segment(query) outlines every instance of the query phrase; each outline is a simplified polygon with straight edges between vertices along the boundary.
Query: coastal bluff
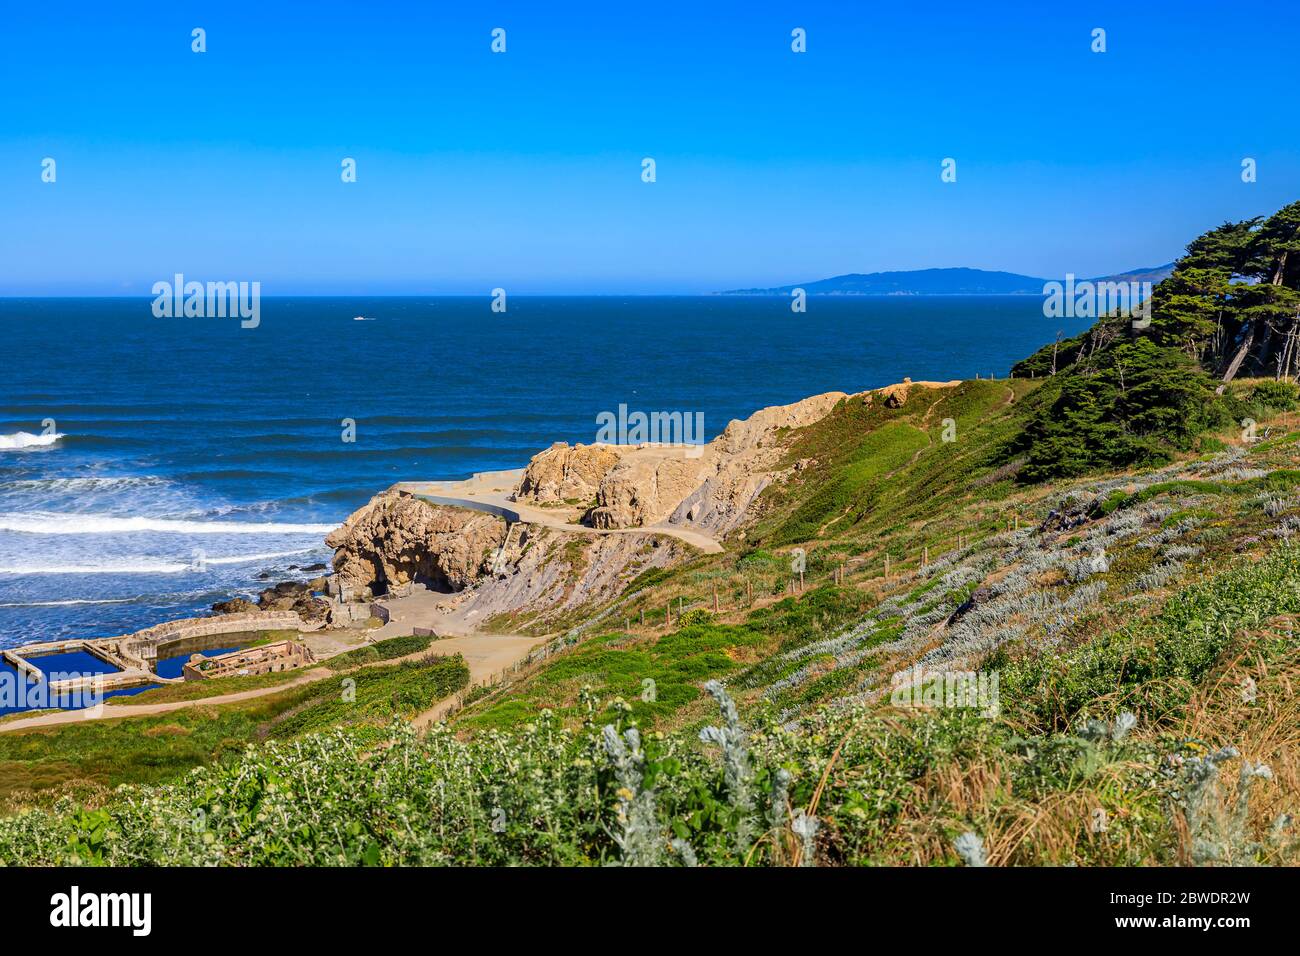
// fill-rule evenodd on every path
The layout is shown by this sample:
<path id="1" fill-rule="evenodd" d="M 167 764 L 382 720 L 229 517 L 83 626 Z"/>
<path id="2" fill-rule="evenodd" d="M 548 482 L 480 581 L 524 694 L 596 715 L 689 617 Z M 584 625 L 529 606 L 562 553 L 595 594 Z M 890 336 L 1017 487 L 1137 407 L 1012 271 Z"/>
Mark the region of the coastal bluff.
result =
<path id="1" fill-rule="evenodd" d="M 905 382 L 862 393 L 827 392 L 787 405 L 763 408 L 745 419 L 732 421 L 706 445 L 556 443 L 533 456 L 522 471 L 486 473 L 461 482 L 403 482 L 378 494 L 326 537 L 339 587 L 363 599 L 415 584 L 447 595 L 442 609 L 484 620 L 497 614 L 559 615 L 586 603 L 611 600 L 643 571 L 682 560 L 695 550 L 722 551 L 724 540 L 756 519 L 763 490 L 787 479 L 810 463 L 790 460 L 789 447 L 795 432 L 822 419 L 850 397 L 899 408 L 914 388 L 944 388 L 959 383 Z"/>

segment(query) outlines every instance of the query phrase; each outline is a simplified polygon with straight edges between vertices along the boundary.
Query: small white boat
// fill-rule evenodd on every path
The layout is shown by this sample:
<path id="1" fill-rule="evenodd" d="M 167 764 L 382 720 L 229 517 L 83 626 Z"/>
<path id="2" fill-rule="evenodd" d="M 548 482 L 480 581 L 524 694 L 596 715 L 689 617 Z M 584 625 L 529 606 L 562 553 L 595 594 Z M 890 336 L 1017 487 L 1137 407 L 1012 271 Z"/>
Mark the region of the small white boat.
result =
<path id="1" fill-rule="evenodd" d="M 373 317 L 357 316 L 352 320 L 357 321 L 374 321 Z"/>

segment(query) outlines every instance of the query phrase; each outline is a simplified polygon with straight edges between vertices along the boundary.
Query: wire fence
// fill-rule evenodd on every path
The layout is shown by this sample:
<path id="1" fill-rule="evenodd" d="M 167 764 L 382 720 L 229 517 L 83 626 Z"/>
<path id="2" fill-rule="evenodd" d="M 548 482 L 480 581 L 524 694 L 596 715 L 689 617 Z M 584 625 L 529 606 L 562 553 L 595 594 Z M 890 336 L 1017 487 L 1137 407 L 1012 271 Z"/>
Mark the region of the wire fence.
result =
<path id="1" fill-rule="evenodd" d="M 452 697 L 448 709 L 443 712 L 442 719 L 448 719 L 472 704 L 509 688 L 517 677 L 537 664 L 579 645 L 581 635 L 642 596 L 644 591 L 637 591 L 615 602 L 581 624 L 534 648 L 518 661 L 493 674 L 471 683 Z M 844 585 L 848 574 L 872 563 L 877 564 L 885 581 L 895 578 L 905 580 L 925 571 L 932 564 L 929 547 L 923 544 L 911 555 L 896 561 L 888 552 L 873 559 L 847 558 L 831 566 L 830 571 L 815 574 L 792 564 L 790 575 L 780 592 L 772 591 L 769 596 L 796 596 L 819 584 Z M 648 621 L 646 608 L 641 608 L 638 619 L 641 626 L 672 626 L 692 610 L 703 609 L 718 613 L 755 607 L 753 579 L 746 576 L 744 588 L 732 588 L 732 602 L 724 603 L 715 582 L 710 598 L 688 601 L 683 597 L 665 602 L 663 614 L 651 610 Z M 975 544 L 975 535 L 959 534 L 955 547 L 937 558 L 936 562 L 952 558 Z M 1020 531 L 1020 517 L 1016 515 L 1005 519 L 1005 532 Z M 633 617 L 627 616 L 624 620 L 625 630 L 631 633 Z"/>

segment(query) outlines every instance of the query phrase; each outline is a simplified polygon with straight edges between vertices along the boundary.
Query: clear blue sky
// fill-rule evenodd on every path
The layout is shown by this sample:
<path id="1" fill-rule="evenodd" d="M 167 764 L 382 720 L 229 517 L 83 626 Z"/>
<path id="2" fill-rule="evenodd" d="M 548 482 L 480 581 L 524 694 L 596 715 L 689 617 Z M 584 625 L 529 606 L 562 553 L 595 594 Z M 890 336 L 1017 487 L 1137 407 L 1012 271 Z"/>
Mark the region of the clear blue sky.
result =
<path id="1" fill-rule="evenodd" d="M 1300 129 L 1294 76 L 1300 57 L 1300 13 L 1293 2 L 1067 3 L 719 3 L 239 2 L 3 2 L 0 35 L 0 294 L 146 294 L 152 282 L 182 270 L 189 278 L 262 280 L 264 294 L 409 293 L 691 292 L 808 280 L 840 273 L 964 265 L 1047 276 L 1104 273 L 1169 261 L 1196 232 L 1223 220 L 1268 212 L 1300 196 Z M 1259 182 L 1240 182 L 1242 157 L 1258 159 Z M 491 28 L 507 29 L 507 54 L 489 52 Z M 1107 29 L 1107 53 L 1089 52 L 1091 28 Z M 958 159 L 958 183 L 940 182 L 942 158 Z M 791 28 L 807 29 L 808 53 L 790 52 Z M 340 183 L 342 158 L 357 159 L 358 183 Z M 205 27 L 209 52 L 192 54 L 190 30 Z M 642 157 L 657 159 L 658 182 L 640 182 Z M 41 183 L 41 159 L 56 158 L 58 183 Z"/>

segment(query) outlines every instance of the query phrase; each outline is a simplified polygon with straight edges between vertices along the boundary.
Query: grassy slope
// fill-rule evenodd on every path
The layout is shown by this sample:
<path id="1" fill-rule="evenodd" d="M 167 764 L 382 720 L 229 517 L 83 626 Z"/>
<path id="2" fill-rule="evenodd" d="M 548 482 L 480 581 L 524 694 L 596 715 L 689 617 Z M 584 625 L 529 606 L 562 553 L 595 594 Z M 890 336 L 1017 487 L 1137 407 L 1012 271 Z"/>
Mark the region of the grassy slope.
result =
<path id="1" fill-rule="evenodd" d="M 789 463 L 811 458 L 816 462 L 788 484 L 773 486 L 764 496 L 765 517 L 724 555 L 701 557 L 677 569 L 659 570 L 635 583 L 646 595 L 630 604 L 624 617 L 638 623 L 644 610 L 647 626 L 594 638 L 493 700 L 469 709 L 457 723 L 468 728 L 506 727 L 548 708 L 573 715 L 584 683 L 605 700 L 620 697 L 630 702 L 637 716 L 670 726 L 698 715 L 703 681 L 728 675 L 857 620 L 878 595 L 862 565 L 878 568 L 886 549 L 894 555 L 894 569 L 916 565 L 922 546 L 937 554 L 961 534 L 992 534 L 1002 522 L 991 508 L 1014 490 L 1009 478 L 975 486 L 997 468 L 990 452 L 1010 438 L 1016 426 L 1014 399 L 1035 386 L 1026 381 L 972 381 L 950 389 L 913 389 L 912 398 L 899 410 L 853 398 L 840 404 L 825 420 L 787 436 Z M 753 613 L 726 613 L 721 621 L 689 628 L 690 634 L 663 628 L 666 603 L 711 607 L 714 586 L 723 605 L 734 608 L 746 602 L 749 584 L 757 599 Z M 807 579 L 824 581 L 841 562 L 848 562 L 850 588 L 823 588 L 768 606 L 791 581 L 789 547 L 797 544 L 807 551 Z M 656 702 L 641 700 L 645 680 L 655 681 Z M 945 418 L 955 423 L 957 441 L 944 442 Z"/>
<path id="2" fill-rule="evenodd" d="M 1300 722 L 1293 685 L 1300 677 L 1294 612 L 1270 613 L 1300 604 L 1300 549 L 1285 548 L 1185 592 L 1192 615 L 1173 610 L 1167 634 L 1196 637 L 1195 616 L 1208 613 L 1233 633 L 1191 670 L 1177 640 L 1135 639 L 1114 660 L 1146 647 L 1150 672 L 1123 671 L 1114 689 L 1121 694 L 1157 683 L 1183 688 L 1173 706 L 1125 734 L 1108 725 L 1026 737 L 1022 714 L 990 720 L 953 710 L 903 714 L 879 708 L 819 712 L 796 734 L 760 721 L 745 732 L 750 803 L 747 810 L 714 755 L 684 735 L 642 735 L 644 755 L 635 778 L 626 777 L 588 710 L 577 734 L 562 732 L 552 716 L 533 721 L 522 731 L 461 741 L 443 730 L 424 738 L 394 730 L 380 748 L 337 731 L 308 737 L 291 747 L 260 747 L 163 791 L 147 791 L 96 810 L 32 812 L 0 820 L 0 858 L 16 863 L 101 862 L 116 864 L 596 864 L 623 856 L 615 839 L 630 840 L 626 801 L 652 789 L 651 824 L 638 845 L 664 863 L 678 862 L 683 851 L 662 846 L 671 834 L 705 864 L 789 864 L 805 852 L 786 809 L 770 819 L 766 799 L 782 770 L 788 807 L 805 808 L 820 821 L 813 851 L 821 862 L 851 864 L 954 864 L 953 838 L 965 832 L 980 834 L 989 863 L 1115 865 L 1188 863 L 1296 862 L 1295 836 L 1270 837 L 1272 820 L 1295 809 Z M 1268 778 L 1236 779 L 1237 759 L 1199 786 L 1189 770 L 1229 743 L 1273 768 Z M 1049 697 L 1060 678 L 1042 671 Z M 1257 692 L 1248 699 L 1239 689 L 1248 677 Z"/>
<path id="3" fill-rule="evenodd" d="M 982 579 L 996 580 L 1005 572 L 999 546 L 1008 526 L 1035 527 L 1071 488 L 1085 490 L 1098 482 L 1081 480 L 1050 487 L 1018 487 L 1002 453 L 1019 426 L 1016 400 L 1038 384 L 1031 380 L 966 382 L 944 391 L 917 389 L 901 410 L 847 400 L 823 421 L 788 436 L 790 462 L 811 458 L 816 463 L 764 495 L 762 519 L 722 555 L 699 558 L 684 567 L 654 573 L 622 614 L 633 626 L 595 637 L 462 712 L 456 725 L 468 731 L 510 727 L 550 709 L 572 720 L 578 711 L 581 687 L 589 686 L 604 703 L 623 698 L 642 723 L 666 728 L 697 723 L 707 708 L 699 688 L 707 678 L 726 677 L 742 701 L 770 704 L 782 713 L 801 713 L 862 687 L 873 670 L 906 666 L 907 661 L 868 659 L 843 668 L 830 653 L 798 659 L 798 649 L 837 634 L 891 594 L 915 617 L 961 603 Z M 1241 466 L 1271 472 L 1267 477 L 1158 482 L 1135 491 L 1115 491 L 1108 514 L 1142 505 L 1169 509 L 1162 526 L 1196 525 L 1171 539 L 1167 547 L 1200 550 L 1192 561 L 1169 563 L 1164 551 L 1141 547 L 1145 533 L 1110 545 L 1106 600 L 1074 613 L 1062 641 L 1071 646 L 1158 611 L 1169 591 L 1234 563 L 1242 550 L 1260 550 L 1277 520 L 1261 507 L 1261 497 L 1286 496 L 1294 481 L 1294 416 L 1271 416 L 1269 438 L 1253 447 Z M 925 548 L 933 561 L 955 551 L 960 536 L 979 578 L 948 591 L 944 581 L 914 576 Z M 664 627 L 665 603 L 711 608 L 715 587 L 724 613 L 688 628 Z M 1065 602 L 1078 586 L 1057 569 L 1036 576 L 1031 590 Z M 796 546 L 807 551 L 807 593 L 777 600 L 791 580 L 790 552 Z M 906 617 L 884 615 L 865 647 L 887 644 L 901 635 Z M 771 685 L 809 665 L 813 672 L 796 687 L 773 694 Z M 1062 537 L 1061 547 L 1078 548 L 1086 528 Z M 1041 625 L 1015 653 L 1032 653 Z M 884 554 L 891 554 L 891 580 L 882 577 Z M 648 681 L 654 681 L 655 701 L 641 700 Z M 840 566 L 846 570 L 842 587 L 829 581 Z M 945 427 L 955 423 L 956 441 L 943 442 Z M 1152 588 L 1153 572 L 1168 578 Z"/>

